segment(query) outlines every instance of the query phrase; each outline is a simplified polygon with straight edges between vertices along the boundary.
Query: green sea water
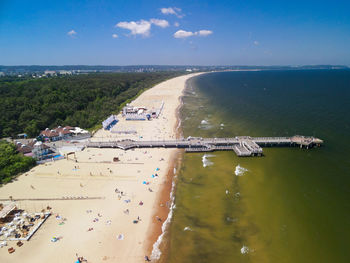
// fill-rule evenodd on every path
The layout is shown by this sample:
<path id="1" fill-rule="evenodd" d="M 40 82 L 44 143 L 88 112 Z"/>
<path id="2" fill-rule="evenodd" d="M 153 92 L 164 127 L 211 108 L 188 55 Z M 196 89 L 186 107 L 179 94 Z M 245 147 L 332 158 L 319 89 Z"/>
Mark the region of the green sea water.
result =
<path id="1" fill-rule="evenodd" d="M 226 137 L 247 135 L 252 136 L 289 136 L 297 134 L 315 136 L 325 140 L 325 146 L 308 150 L 297 148 L 264 148 L 264 157 L 239 158 L 232 152 L 197 153 L 185 154 L 181 169 L 178 173 L 174 214 L 169 231 L 169 250 L 165 262 L 349 262 L 350 256 L 350 71 L 344 70 L 226 72 L 205 74 L 190 80 L 183 100 L 184 104 L 181 111 L 183 136 Z"/>

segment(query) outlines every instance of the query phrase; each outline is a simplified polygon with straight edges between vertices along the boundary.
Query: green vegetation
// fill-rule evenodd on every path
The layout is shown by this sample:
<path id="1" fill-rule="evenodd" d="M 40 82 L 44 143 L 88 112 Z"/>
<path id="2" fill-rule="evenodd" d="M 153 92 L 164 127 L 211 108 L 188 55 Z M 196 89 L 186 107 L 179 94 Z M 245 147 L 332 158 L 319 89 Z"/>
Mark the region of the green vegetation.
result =
<path id="1" fill-rule="evenodd" d="M 40 130 L 60 125 L 79 126 L 86 129 L 97 128 L 101 121 L 110 114 L 119 112 L 121 105 L 127 101 L 132 99 L 143 91 L 164 80 L 181 74 L 181 72 L 158 72 L 156 73 L 103 73 L 36 79 L 17 80 L 5 78 L 0 80 L 0 137 L 15 136 L 20 133 L 24 132 L 31 136 L 37 136 Z"/>
<path id="2" fill-rule="evenodd" d="M 15 176 L 19 173 L 26 172 L 36 164 L 36 162 L 34 158 L 24 156 L 21 154 L 17 153 L 16 149 L 14 145 L 3 140 L 0 140 L 0 185 L 9 182 Z"/>

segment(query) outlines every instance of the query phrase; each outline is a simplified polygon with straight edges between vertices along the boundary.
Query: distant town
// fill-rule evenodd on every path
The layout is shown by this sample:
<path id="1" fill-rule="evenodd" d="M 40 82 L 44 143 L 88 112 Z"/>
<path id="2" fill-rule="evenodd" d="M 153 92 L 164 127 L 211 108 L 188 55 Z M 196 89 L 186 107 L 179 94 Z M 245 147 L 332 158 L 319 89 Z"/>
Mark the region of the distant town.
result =
<path id="1" fill-rule="evenodd" d="M 236 70 L 277 70 L 320 69 L 349 69 L 349 66 L 337 65 L 311 65 L 289 66 L 242 66 L 238 65 L 214 66 L 183 65 L 176 66 L 158 65 L 124 66 L 98 66 L 76 65 L 54 66 L 38 66 L 34 65 L 28 66 L 6 66 L 0 65 L 0 77 L 8 76 L 40 78 L 83 74 L 94 73 L 132 72 L 148 72 L 171 71 L 198 72 L 196 71 L 213 71 Z"/>

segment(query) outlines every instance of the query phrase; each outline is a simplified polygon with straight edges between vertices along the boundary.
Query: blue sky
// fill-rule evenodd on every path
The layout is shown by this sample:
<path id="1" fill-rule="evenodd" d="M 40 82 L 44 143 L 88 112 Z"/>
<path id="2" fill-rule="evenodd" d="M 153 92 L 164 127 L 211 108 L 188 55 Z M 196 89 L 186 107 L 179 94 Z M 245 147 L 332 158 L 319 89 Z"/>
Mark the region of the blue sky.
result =
<path id="1" fill-rule="evenodd" d="M 168 1 L 164 0 L 154 1 L 150 0 L 146 1 L 119 0 L 83 1 L 76 0 L 66 1 L 34 1 L 0 0 L 0 65 L 66 65 L 70 64 L 103 65 L 127 65 L 148 64 L 171 65 L 287 65 L 322 64 L 333 64 L 350 65 L 350 1 L 313 1 L 303 0 L 286 1 L 240 0 L 222 1 L 194 0 Z"/>

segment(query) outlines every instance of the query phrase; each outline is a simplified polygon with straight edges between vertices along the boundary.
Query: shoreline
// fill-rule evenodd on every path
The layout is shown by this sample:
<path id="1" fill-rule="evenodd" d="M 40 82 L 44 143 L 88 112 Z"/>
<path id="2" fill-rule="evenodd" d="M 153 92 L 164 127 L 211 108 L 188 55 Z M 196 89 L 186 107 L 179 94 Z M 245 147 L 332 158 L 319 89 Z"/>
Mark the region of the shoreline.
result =
<path id="1" fill-rule="evenodd" d="M 148 243 L 146 247 L 146 255 L 150 255 L 150 259 L 158 261 L 162 258 L 165 253 L 166 247 L 166 243 L 164 239 L 167 237 L 167 231 L 172 218 L 171 214 L 172 210 L 174 196 L 176 173 L 173 172 L 178 168 L 181 158 L 182 154 L 181 150 L 177 150 L 177 151 L 173 153 L 172 162 L 169 167 L 166 180 L 159 191 L 155 209 L 152 217 L 152 224 L 149 228 L 150 232 L 147 239 Z M 157 216 L 163 220 L 160 222 L 156 220 Z"/>
<path id="2" fill-rule="evenodd" d="M 167 180 L 162 187 L 159 193 L 159 197 L 157 199 L 156 204 L 159 205 L 155 210 L 153 217 L 153 224 L 150 226 L 149 243 L 146 247 L 146 255 L 151 255 L 151 260 L 155 260 L 158 262 L 164 262 L 167 257 L 169 248 L 169 229 L 172 219 L 173 208 L 175 200 L 176 188 L 177 171 L 179 171 L 182 164 L 184 151 L 179 149 L 176 149 L 169 164 L 167 176 Z M 179 104 L 176 110 L 176 124 L 174 128 L 176 138 L 180 138 L 183 134 L 181 124 L 182 122 L 180 112 L 184 104 L 183 97 L 188 87 L 188 81 L 194 77 L 210 72 L 202 72 L 185 80 L 185 84 L 179 99 Z M 159 216 L 162 220 L 161 224 L 155 220 L 156 216 Z M 166 203 L 170 205 L 160 206 Z"/>

